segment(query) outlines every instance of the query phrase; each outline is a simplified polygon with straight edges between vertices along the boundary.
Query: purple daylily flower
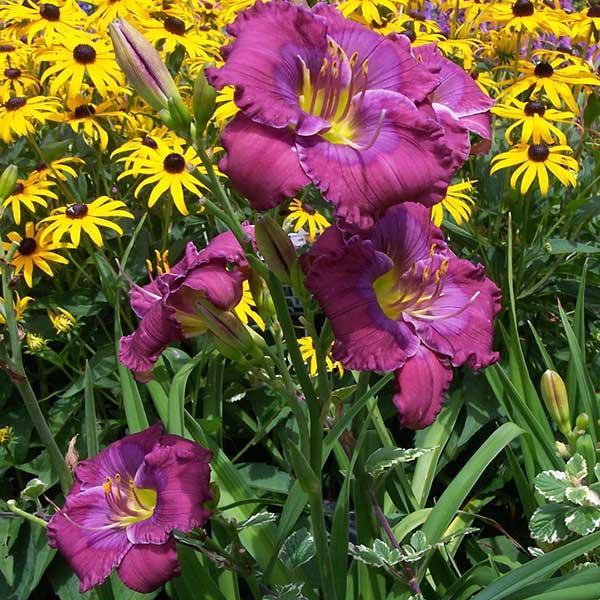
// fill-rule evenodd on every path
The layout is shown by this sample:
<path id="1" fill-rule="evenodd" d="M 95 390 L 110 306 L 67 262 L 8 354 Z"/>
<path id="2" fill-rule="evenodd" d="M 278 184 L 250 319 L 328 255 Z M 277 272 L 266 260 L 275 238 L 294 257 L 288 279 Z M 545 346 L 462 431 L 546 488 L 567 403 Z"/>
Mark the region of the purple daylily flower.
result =
<path id="1" fill-rule="evenodd" d="M 435 43 L 414 47 L 414 53 L 419 61 L 439 75 L 439 83 L 428 98 L 437 119 L 444 127 L 446 136 L 452 148 L 457 169 L 468 158 L 471 148 L 469 132 L 474 132 L 486 140 L 491 140 L 491 116 L 490 109 L 496 102 L 483 92 L 464 69 L 442 55 Z"/>
<path id="2" fill-rule="evenodd" d="M 205 70 L 208 80 L 219 89 L 227 85 L 235 85 L 235 101 L 241 111 L 225 129 L 222 139 L 227 155 L 219 166 L 256 209 L 267 211 L 312 182 L 335 207 L 336 215 L 348 224 L 368 229 L 386 208 L 404 201 L 417 201 L 430 206 L 442 200 L 455 168 L 452 151 L 434 111 L 419 109 L 440 82 L 431 68 L 415 59 L 407 37 L 396 35 L 385 37 L 356 22 L 344 18 L 334 7 L 322 4 L 310 9 L 287 2 L 258 3 L 240 14 L 228 31 L 236 40 L 223 50 L 226 61 L 224 67 Z"/>
<path id="3" fill-rule="evenodd" d="M 430 222 L 430 210 L 416 203 L 404 203 L 389 210 L 368 234 L 347 237 L 337 226 L 330 227 L 314 245 L 305 263 L 307 288 L 314 294 L 331 323 L 335 337 L 333 356 L 349 369 L 362 370 L 396 371 L 397 392 L 394 397 L 402 425 L 415 429 L 424 427 L 434 420 L 441 407 L 444 393 L 452 378 L 452 368 L 465 364 L 476 370 L 498 360 L 498 354 L 492 350 L 493 319 L 499 308 L 500 290 L 485 276 L 483 267 L 456 257 L 446 245 L 441 231 Z"/>
<path id="4" fill-rule="evenodd" d="M 197 444 L 178 436 L 165 434 L 161 424 L 157 423 L 144 431 L 124 438 L 110 445 L 93 458 L 80 463 L 75 472 L 76 479 L 62 509 L 51 518 L 47 529 L 50 546 L 60 550 L 78 576 L 82 593 L 103 582 L 114 568 L 125 586 L 143 593 L 152 591 L 180 573 L 173 534 L 174 529 L 188 531 L 204 525 L 211 513 L 201 505 L 212 498 L 209 485 L 211 453 Z"/>
<path id="5" fill-rule="evenodd" d="M 248 266 L 244 251 L 231 232 L 226 232 L 215 237 L 204 250 L 198 251 L 192 242 L 188 242 L 184 257 L 168 272 L 156 278 L 144 287 L 135 286 L 131 292 L 131 306 L 140 320 L 139 327 L 134 333 L 121 338 L 119 360 L 128 368 L 135 372 L 136 377 L 142 381 L 150 379 L 153 366 L 168 345 L 186 338 L 206 333 L 209 327 L 202 314 L 206 309 L 206 302 L 220 311 L 230 311 L 241 301 L 243 281 L 247 278 Z M 245 233 L 253 239 L 253 226 L 244 226 Z"/>

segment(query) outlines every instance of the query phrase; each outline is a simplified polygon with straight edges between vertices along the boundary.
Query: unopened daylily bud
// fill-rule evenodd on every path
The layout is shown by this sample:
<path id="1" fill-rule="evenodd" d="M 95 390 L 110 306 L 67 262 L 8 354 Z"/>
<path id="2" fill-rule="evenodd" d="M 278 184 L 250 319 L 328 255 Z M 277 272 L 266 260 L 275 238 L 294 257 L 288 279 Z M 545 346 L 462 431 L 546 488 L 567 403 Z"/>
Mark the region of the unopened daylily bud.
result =
<path id="1" fill-rule="evenodd" d="M 189 116 L 174 81 L 165 65 L 162 61 L 158 52 L 142 34 L 123 18 L 117 18 L 109 26 L 109 34 L 112 40 L 117 62 L 125 74 L 129 82 L 138 94 L 167 121 L 174 127 L 185 125 L 187 112 L 187 124 L 189 124 Z"/>
<path id="2" fill-rule="evenodd" d="M 562 378 L 554 371 L 548 370 L 542 375 L 541 382 L 541 394 L 549 414 L 555 422 L 562 433 L 567 433 L 571 431 L 569 404 L 566 387 Z"/>
<path id="3" fill-rule="evenodd" d="M 217 308 L 209 302 L 201 299 L 197 304 L 197 308 L 198 312 L 217 348 L 224 356 L 233 360 L 239 360 L 242 354 L 251 350 L 253 343 L 249 328 L 244 325 L 234 313 Z"/>
<path id="4" fill-rule="evenodd" d="M 4 201 L 7 197 L 11 195 L 15 188 L 17 181 L 18 175 L 18 171 L 16 165 L 10 165 L 6 167 L 0 176 L 0 202 Z"/>
<path id="5" fill-rule="evenodd" d="M 214 87 L 209 84 L 204 74 L 205 67 L 215 66 L 211 63 L 207 63 L 200 71 L 194 85 L 192 100 L 192 107 L 195 120 L 196 134 L 201 136 L 209 121 L 213 115 L 216 107 L 216 99 L 217 93 Z"/>
<path id="6" fill-rule="evenodd" d="M 296 253 L 292 243 L 288 235 L 274 219 L 268 216 L 261 218 L 255 226 L 255 235 L 258 248 L 268 266 L 279 279 L 286 283 L 290 283 L 290 274 L 297 259 Z"/>
<path id="7" fill-rule="evenodd" d="M 276 314 L 272 298 L 264 281 L 254 270 L 250 270 L 248 280 L 251 293 L 256 305 L 258 312 L 264 319 L 268 317 L 275 318 Z"/>

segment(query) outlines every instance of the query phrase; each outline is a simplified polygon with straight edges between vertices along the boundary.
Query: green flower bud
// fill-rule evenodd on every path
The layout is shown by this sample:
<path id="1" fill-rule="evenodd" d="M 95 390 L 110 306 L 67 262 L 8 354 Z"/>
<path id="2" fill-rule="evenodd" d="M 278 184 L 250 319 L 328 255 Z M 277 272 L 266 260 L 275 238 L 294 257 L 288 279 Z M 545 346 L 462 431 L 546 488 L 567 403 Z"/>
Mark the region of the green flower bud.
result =
<path id="1" fill-rule="evenodd" d="M 208 63 L 202 67 L 195 82 L 192 99 L 192 108 L 195 120 L 196 135 L 201 135 L 204 131 L 209 121 L 213 116 L 216 106 L 216 100 L 217 92 L 208 82 L 204 74 L 204 69 L 214 64 Z"/>
<path id="2" fill-rule="evenodd" d="M 560 431 L 565 434 L 571 431 L 569 405 L 566 387 L 562 378 L 555 371 L 547 370 L 543 375 L 541 379 L 541 393 L 548 412 L 557 425 Z"/>
<path id="3" fill-rule="evenodd" d="M 6 198 L 12 194 L 15 188 L 17 181 L 18 175 L 18 171 L 16 165 L 10 165 L 6 167 L 0 176 L 0 202 L 4 201 Z"/>
<path id="4" fill-rule="evenodd" d="M 575 426 L 576 429 L 585 432 L 589 426 L 590 420 L 589 416 L 585 412 L 580 414 L 576 417 Z"/>
<path id="5" fill-rule="evenodd" d="M 258 248 L 268 266 L 279 279 L 286 283 L 290 283 L 290 274 L 297 260 L 296 252 L 292 243 L 287 234 L 275 220 L 268 216 L 260 218 L 255 227 L 255 235 Z"/>
<path id="6" fill-rule="evenodd" d="M 556 452 L 558 456 L 564 459 L 567 459 L 571 457 L 568 446 L 562 442 L 556 440 L 555 445 Z"/>

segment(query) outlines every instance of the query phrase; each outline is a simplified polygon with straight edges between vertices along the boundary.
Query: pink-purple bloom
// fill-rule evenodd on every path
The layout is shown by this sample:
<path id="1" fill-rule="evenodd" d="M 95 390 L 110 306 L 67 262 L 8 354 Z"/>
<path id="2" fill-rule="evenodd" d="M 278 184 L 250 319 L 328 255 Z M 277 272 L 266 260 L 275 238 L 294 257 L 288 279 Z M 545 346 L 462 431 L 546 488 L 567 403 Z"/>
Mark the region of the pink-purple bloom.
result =
<path id="1" fill-rule="evenodd" d="M 139 380 L 148 380 L 155 363 L 168 345 L 186 338 L 206 333 L 214 321 L 214 311 L 230 311 L 241 301 L 243 284 L 248 275 L 248 263 L 243 249 L 231 232 L 226 232 L 215 237 L 204 250 L 198 251 L 193 242 L 188 242 L 184 256 L 170 271 L 159 276 L 143 287 L 134 286 L 130 293 L 132 309 L 140 319 L 138 329 L 133 333 L 121 339 L 119 358 L 122 363 L 134 372 Z M 253 226 L 243 226 L 248 237 L 253 238 Z"/>
<path id="2" fill-rule="evenodd" d="M 394 402 L 399 410 L 401 425 L 416 429 L 432 423 L 441 407 L 444 394 L 452 379 L 452 368 L 465 364 L 473 369 L 480 369 L 496 361 L 499 355 L 492 350 L 493 319 L 500 307 L 500 291 L 485 275 L 483 267 L 457 257 L 446 245 L 441 231 L 431 223 L 429 209 L 414 203 L 404 203 L 388 210 L 368 233 L 348 236 L 337 226 L 330 227 L 316 243 L 306 261 L 306 286 L 315 296 L 331 323 L 335 337 L 333 356 L 347 368 L 357 370 L 396 371 L 396 391 Z"/>
<path id="3" fill-rule="evenodd" d="M 211 453 L 197 444 L 178 436 L 165 434 L 161 424 L 157 423 L 144 431 L 124 438 L 110 445 L 96 456 L 79 464 L 75 473 L 75 482 L 67 497 L 63 508 L 51 518 L 47 530 L 50 545 L 60 550 L 80 580 L 80 591 L 84 592 L 104 581 L 115 567 L 125 586 L 142 593 L 152 591 L 180 572 L 172 530 L 189 531 L 206 523 L 211 513 L 203 504 L 211 499 L 209 483 Z"/>
<path id="4" fill-rule="evenodd" d="M 223 67 L 206 70 L 207 79 L 216 87 L 235 85 L 235 102 L 241 111 L 226 128 L 222 140 L 228 155 L 219 165 L 256 210 L 268 210 L 312 182 L 334 206 L 336 215 L 350 225 L 367 228 L 389 207 L 404 201 L 418 202 L 430 206 L 441 201 L 458 163 L 451 144 L 428 99 L 439 86 L 438 65 L 431 66 L 415 59 L 407 36 L 395 35 L 385 37 L 356 22 L 346 19 L 333 7 L 322 3 L 310 9 L 287 2 L 258 3 L 240 14 L 227 30 L 236 40 L 222 51 L 227 61 Z"/>

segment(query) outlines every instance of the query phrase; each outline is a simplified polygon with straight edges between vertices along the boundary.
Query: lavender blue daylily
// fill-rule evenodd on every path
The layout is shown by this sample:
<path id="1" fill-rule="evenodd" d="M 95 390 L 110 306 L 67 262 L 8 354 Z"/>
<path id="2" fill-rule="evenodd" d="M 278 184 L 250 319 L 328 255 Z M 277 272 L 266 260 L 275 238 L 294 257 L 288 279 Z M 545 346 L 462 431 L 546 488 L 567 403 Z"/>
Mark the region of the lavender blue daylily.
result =
<path id="1" fill-rule="evenodd" d="M 335 337 L 333 356 L 349 369 L 361 370 L 396 371 L 397 391 L 393 400 L 399 410 L 401 425 L 415 429 L 425 427 L 434 420 L 442 405 L 444 393 L 452 378 L 452 368 L 465 364 L 474 369 L 480 369 L 496 361 L 499 355 L 492 351 L 493 319 L 500 307 L 498 287 L 485 276 L 483 267 L 457 258 L 447 246 L 440 230 L 430 222 L 430 210 L 416 203 L 404 203 L 390 209 L 368 234 L 347 236 L 336 226 L 329 228 L 316 243 L 306 261 L 306 286 L 313 293 L 331 322 Z"/>
<path id="2" fill-rule="evenodd" d="M 134 286 L 131 292 L 131 306 L 140 320 L 139 327 L 133 334 L 121 338 L 119 358 L 124 365 L 133 371 L 139 380 L 148 380 L 153 366 L 168 345 L 184 338 L 206 333 L 209 328 L 207 322 L 202 316 L 206 303 L 218 310 L 230 311 L 241 301 L 243 283 L 247 276 L 248 264 L 244 251 L 231 232 L 226 232 L 215 237 L 204 250 L 198 251 L 192 242 L 188 242 L 184 257 L 169 272 L 159 276 L 144 287 Z M 253 226 L 243 226 L 248 237 L 253 238 Z"/>
<path id="3" fill-rule="evenodd" d="M 144 431 L 124 438 L 112 444 L 93 458 L 80 463 L 75 472 L 76 479 L 63 508 L 52 517 L 48 525 L 49 545 L 59 549 L 79 578 L 82 593 L 103 582 L 114 567 L 125 586 L 142 593 L 150 592 L 180 573 L 172 530 L 188 531 L 204 525 L 211 513 L 202 504 L 211 499 L 209 483 L 211 453 L 197 444 L 178 436 L 165 434 L 161 423 L 157 424 Z"/>
<path id="4" fill-rule="evenodd" d="M 335 205 L 335 214 L 349 225 L 367 228 L 389 207 L 404 201 L 417 201 L 429 206 L 441 201 L 457 165 L 442 126 L 426 100 L 438 85 L 437 66 L 432 69 L 416 60 L 405 36 L 384 37 L 353 21 L 347 20 L 333 7 L 323 4 L 309 9 L 287 2 L 258 3 L 240 14 L 228 31 L 236 40 L 223 50 L 226 61 L 223 68 L 206 70 L 207 79 L 216 87 L 235 85 L 235 101 L 241 111 L 226 128 L 222 137 L 227 154 L 219 166 L 256 209 L 265 210 L 275 206 L 311 182 Z"/>

